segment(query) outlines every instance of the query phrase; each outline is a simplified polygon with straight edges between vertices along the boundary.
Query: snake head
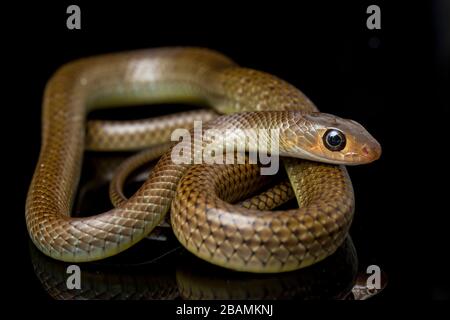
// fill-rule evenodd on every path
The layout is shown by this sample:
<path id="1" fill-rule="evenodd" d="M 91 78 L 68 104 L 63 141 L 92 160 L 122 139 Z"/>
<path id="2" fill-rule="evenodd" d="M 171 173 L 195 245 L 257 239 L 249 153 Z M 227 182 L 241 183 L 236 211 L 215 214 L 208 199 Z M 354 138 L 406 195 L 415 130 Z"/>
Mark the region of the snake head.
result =
<path id="1" fill-rule="evenodd" d="M 294 135 L 299 137 L 296 143 L 298 152 L 304 153 L 299 157 L 315 161 L 337 164 L 352 165 L 366 164 L 376 160 L 381 156 L 381 146 L 373 136 L 360 124 L 355 121 L 338 117 L 330 114 L 316 112 L 316 113 L 297 115 L 299 117 L 297 122 L 298 134 L 291 126 L 290 130 L 294 131 Z M 290 155 L 295 157 L 295 154 Z"/>

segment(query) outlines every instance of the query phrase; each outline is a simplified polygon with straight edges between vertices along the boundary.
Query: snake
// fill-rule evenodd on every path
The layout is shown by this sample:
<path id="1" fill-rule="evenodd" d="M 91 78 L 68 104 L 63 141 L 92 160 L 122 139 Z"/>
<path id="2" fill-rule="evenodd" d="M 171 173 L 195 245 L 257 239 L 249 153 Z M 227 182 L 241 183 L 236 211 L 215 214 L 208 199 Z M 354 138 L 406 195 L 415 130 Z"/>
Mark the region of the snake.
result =
<path id="1" fill-rule="evenodd" d="M 41 147 L 39 157 L 26 199 L 25 218 L 29 237 L 40 251 L 55 259 L 68 262 L 86 262 L 107 258 L 127 249 L 146 237 L 164 218 L 169 211 L 173 232 L 183 246 L 197 256 L 213 264 L 239 271 L 262 273 L 286 272 L 306 267 L 328 257 L 344 242 L 353 218 L 355 201 L 352 184 L 345 166 L 370 163 L 381 156 L 381 146 L 365 128 L 355 121 L 320 112 L 310 99 L 294 86 L 271 74 L 240 66 L 223 54 L 209 49 L 188 47 L 166 47 L 100 55 L 72 61 L 59 68 L 47 83 L 43 98 Z M 71 212 L 79 180 L 86 141 L 87 115 L 95 109 L 164 103 L 180 103 L 206 106 L 223 115 L 206 123 L 204 132 L 211 128 L 231 132 L 230 139 L 234 141 L 247 129 L 277 130 L 279 138 L 264 136 L 266 145 L 278 143 L 280 148 L 271 156 L 280 156 L 300 208 L 275 211 L 241 207 L 234 202 L 252 195 L 264 179 L 257 164 L 218 164 L 176 163 L 172 156 L 174 149 L 182 143 L 187 148 L 193 146 L 186 141 L 176 143 L 160 158 L 148 178 L 134 195 L 111 210 L 94 216 L 72 217 Z M 92 144 L 100 150 L 113 150 L 121 143 L 126 146 L 134 139 L 154 139 L 153 143 L 163 143 L 153 134 L 136 134 L 138 130 L 120 130 L 120 125 Z M 255 144 L 245 143 L 241 152 L 256 152 L 258 148 Z M 153 122 L 151 133 L 159 132 Z M 205 147 L 202 141 L 200 151 Z"/>

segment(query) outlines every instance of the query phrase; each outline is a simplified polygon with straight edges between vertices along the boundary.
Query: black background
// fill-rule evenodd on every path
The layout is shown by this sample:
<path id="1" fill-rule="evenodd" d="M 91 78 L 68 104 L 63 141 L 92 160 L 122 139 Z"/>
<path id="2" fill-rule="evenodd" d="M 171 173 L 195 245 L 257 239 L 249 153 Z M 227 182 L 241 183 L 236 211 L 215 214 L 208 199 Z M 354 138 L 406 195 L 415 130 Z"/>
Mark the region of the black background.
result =
<path id="1" fill-rule="evenodd" d="M 212 2 L 208 4 L 139 2 L 125 1 L 121 3 L 108 2 L 93 4 L 86 1 L 73 1 L 81 6 L 82 30 L 66 30 L 67 2 L 51 4 L 20 5 L 4 9 L 3 36 L 4 69 L 8 72 L 7 96 L 12 99 L 5 105 L 3 157 L 11 167 L 5 170 L 3 184 L 9 192 L 1 210 L 7 225 L 3 243 L 8 250 L 3 256 L 14 273 L 7 281 L 12 283 L 11 296 L 42 300 L 48 299 L 34 275 L 28 254 L 28 237 L 24 220 L 25 197 L 39 152 L 41 99 L 46 81 L 59 66 L 75 58 L 109 52 L 173 45 L 201 46 L 216 49 L 231 57 L 241 65 L 275 74 L 300 88 L 322 111 L 353 119 L 363 124 L 383 146 L 383 154 L 380 160 L 370 165 L 349 168 L 356 194 L 356 215 L 351 231 L 361 261 L 365 264 L 378 264 L 389 276 L 389 285 L 377 301 L 409 299 L 449 299 L 448 250 L 449 237 L 446 178 L 448 140 L 445 135 L 449 116 L 448 68 L 449 6 L 442 1 L 426 1 L 413 3 L 357 2 L 351 3 L 317 2 L 299 5 L 277 1 L 266 3 Z M 373 3 L 381 6 L 382 30 L 367 30 L 366 25 L 366 7 Z"/>

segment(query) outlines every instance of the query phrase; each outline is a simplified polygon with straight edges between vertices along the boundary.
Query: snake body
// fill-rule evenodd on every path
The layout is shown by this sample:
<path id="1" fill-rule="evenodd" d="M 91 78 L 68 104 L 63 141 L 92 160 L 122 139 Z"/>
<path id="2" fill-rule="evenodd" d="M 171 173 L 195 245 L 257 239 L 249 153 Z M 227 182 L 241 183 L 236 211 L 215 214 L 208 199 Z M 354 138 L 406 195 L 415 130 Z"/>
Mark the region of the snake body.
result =
<path id="1" fill-rule="evenodd" d="M 321 260 L 335 251 L 345 238 L 353 216 L 354 196 L 351 182 L 343 164 L 357 164 L 371 162 L 379 157 L 381 150 L 378 143 L 356 122 L 320 113 L 311 101 L 295 87 L 267 73 L 239 67 L 227 57 L 210 50 L 194 48 L 161 48 L 93 57 L 74 61 L 60 68 L 49 81 L 44 94 L 42 143 L 39 159 L 29 190 L 26 203 L 26 222 L 31 239 L 44 254 L 59 260 L 77 262 L 97 260 L 116 254 L 128 248 L 149 234 L 171 208 L 172 226 L 176 236 L 187 249 L 209 262 L 237 270 L 255 272 L 281 272 L 301 268 Z M 285 159 L 284 165 L 300 206 L 300 209 L 274 212 L 248 209 L 228 203 L 251 194 L 260 182 L 258 166 L 249 164 L 235 165 L 190 165 L 173 163 L 170 150 L 164 154 L 140 189 L 129 199 L 110 211 L 94 216 L 79 218 L 69 217 L 80 174 L 83 153 L 85 146 L 86 114 L 97 108 L 166 102 L 178 102 L 208 105 L 220 113 L 231 114 L 208 122 L 209 127 L 230 130 L 249 127 L 276 128 L 280 131 L 280 155 L 311 160 Z M 340 129 L 346 133 L 347 145 L 341 152 L 330 152 L 321 144 L 323 131 L 331 127 Z M 118 139 L 99 139 L 98 149 L 111 150 L 118 148 Z M 254 146 L 248 145 L 245 151 L 251 151 Z M 113 137 L 121 133 L 112 131 Z"/>

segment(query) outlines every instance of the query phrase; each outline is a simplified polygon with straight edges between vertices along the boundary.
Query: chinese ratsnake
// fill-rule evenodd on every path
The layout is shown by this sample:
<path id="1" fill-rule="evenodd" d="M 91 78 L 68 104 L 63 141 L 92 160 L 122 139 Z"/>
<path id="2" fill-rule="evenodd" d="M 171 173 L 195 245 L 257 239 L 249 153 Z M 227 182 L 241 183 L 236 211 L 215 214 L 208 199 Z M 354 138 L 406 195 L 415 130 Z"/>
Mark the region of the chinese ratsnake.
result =
<path id="1" fill-rule="evenodd" d="M 35 245 L 45 254 L 59 260 L 74 262 L 92 261 L 114 255 L 128 248 L 149 234 L 170 210 L 172 228 L 179 241 L 191 252 L 209 262 L 235 270 L 253 272 L 282 272 L 298 269 L 320 261 L 334 252 L 344 241 L 353 218 L 354 198 L 352 185 L 344 165 L 354 165 L 372 162 L 380 157 L 382 147 L 359 123 L 319 112 L 313 103 L 295 87 L 270 74 L 238 66 L 228 58 L 214 51 L 198 48 L 158 48 L 82 59 L 66 64 L 55 73 L 46 86 L 43 104 L 42 144 L 38 163 L 29 190 L 26 203 L 26 220 L 28 231 Z M 282 211 L 258 210 L 233 203 L 252 195 L 262 183 L 258 164 L 174 164 L 169 150 L 162 156 L 147 180 L 133 196 L 109 211 L 95 216 L 74 218 L 70 215 L 80 173 L 85 145 L 94 150 L 135 149 L 144 145 L 165 143 L 170 135 L 164 122 L 151 122 L 148 134 L 144 122 L 102 129 L 107 123 L 92 123 L 87 131 L 86 114 L 92 110 L 106 107 L 170 102 L 206 105 L 223 115 L 207 122 L 204 129 L 277 129 L 279 133 L 279 152 L 300 208 Z M 267 209 L 272 207 L 278 195 L 272 194 L 260 208 Z M 168 127 L 174 130 L 181 121 L 169 116 Z M 204 112 L 197 118 L 208 120 L 209 114 Z M 256 146 L 248 144 L 245 151 L 255 151 Z M 196 117 L 190 114 L 190 122 Z"/>

